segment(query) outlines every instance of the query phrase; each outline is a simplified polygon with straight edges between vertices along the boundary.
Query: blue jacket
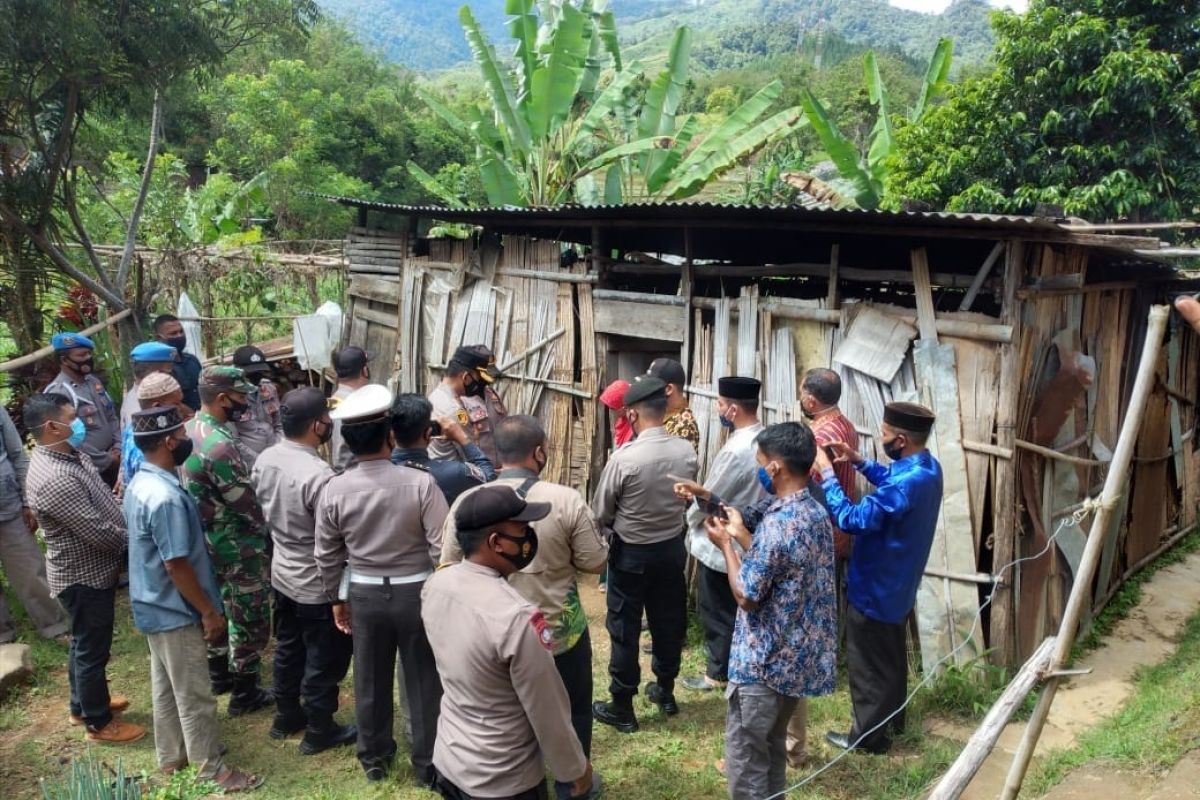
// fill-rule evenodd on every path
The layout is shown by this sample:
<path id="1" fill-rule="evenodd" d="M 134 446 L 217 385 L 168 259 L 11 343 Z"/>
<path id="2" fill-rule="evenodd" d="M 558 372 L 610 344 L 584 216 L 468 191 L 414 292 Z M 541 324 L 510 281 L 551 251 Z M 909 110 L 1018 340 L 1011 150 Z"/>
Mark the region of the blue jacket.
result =
<path id="1" fill-rule="evenodd" d="M 197 412 L 200 408 L 200 399 L 198 389 L 198 385 L 202 370 L 202 365 L 196 356 L 186 352 L 181 354 L 180 358 L 175 364 L 172 370 L 172 374 L 181 386 L 184 403 Z"/>
<path id="2" fill-rule="evenodd" d="M 468 443 L 463 449 L 466 462 L 455 459 L 447 460 L 431 460 L 425 448 L 395 448 L 390 460 L 396 465 L 405 465 L 430 472 L 449 505 L 461 494 L 467 490 L 496 479 L 496 472 L 492 463 L 476 445 Z"/>
<path id="3" fill-rule="evenodd" d="M 856 537 L 847 574 L 847 596 L 850 603 L 867 617 L 886 623 L 902 623 L 914 606 L 917 592 L 931 548 L 941 504 L 943 485 L 941 466 L 926 449 L 885 467 L 869 459 L 855 468 L 877 489 L 856 504 L 851 503 L 830 470 L 821 477 L 827 507 L 837 527 Z"/>

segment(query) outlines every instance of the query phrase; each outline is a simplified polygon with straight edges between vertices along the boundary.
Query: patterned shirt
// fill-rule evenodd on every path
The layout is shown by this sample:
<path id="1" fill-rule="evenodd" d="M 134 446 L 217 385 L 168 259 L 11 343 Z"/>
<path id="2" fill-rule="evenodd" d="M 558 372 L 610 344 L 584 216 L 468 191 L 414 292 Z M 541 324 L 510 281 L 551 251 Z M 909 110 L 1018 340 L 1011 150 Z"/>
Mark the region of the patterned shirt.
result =
<path id="1" fill-rule="evenodd" d="M 787 697 L 816 696 L 832 693 L 835 689 L 837 658 L 837 628 L 832 530 L 828 515 L 807 489 L 773 501 L 754 531 L 751 547 L 744 556 L 738 580 L 743 596 L 759 605 L 753 612 L 738 608 L 728 668 L 731 684 L 762 684 Z"/>
<path id="2" fill-rule="evenodd" d="M 230 428 L 204 410 L 186 423 L 186 429 L 195 449 L 184 464 L 184 482 L 188 491 L 196 501 L 215 567 L 219 573 L 236 563 L 264 558 L 268 533 L 260 505 L 251 486 L 248 471 Z"/>
<path id="3" fill-rule="evenodd" d="M 859 446 L 859 435 L 852 422 L 835 407 L 819 414 L 809 422 L 818 447 L 823 447 L 835 441 L 841 441 L 857 451 Z M 848 460 L 833 463 L 833 470 L 844 493 L 853 502 L 858 497 L 855 466 Z M 834 530 L 835 556 L 841 560 L 848 559 L 851 552 L 852 538 L 835 525 Z M 814 466 L 811 474 L 815 484 L 820 482 L 819 470 Z"/>
<path id="4" fill-rule="evenodd" d="M 105 471 L 114 465 L 114 459 L 111 450 L 118 442 L 121 428 L 118 411 L 100 379 L 92 374 L 85 375 L 82 381 L 76 383 L 64 372 L 60 372 L 56 377 L 43 391 L 47 393 L 58 393 L 70 398 L 79 418 L 83 419 L 87 432 L 80 451 L 90 457 L 98 470 Z"/>
<path id="5" fill-rule="evenodd" d="M 694 415 L 690 408 L 685 408 L 666 416 L 663 423 L 663 427 L 668 434 L 685 439 L 691 444 L 694 450 L 698 453 L 700 437 L 698 427 Z"/>
<path id="6" fill-rule="evenodd" d="M 47 578 L 52 593 L 55 597 L 72 585 L 80 584 L 97 589 L 109 589 L 115 587 L 127 544 L 126 528 L 120 505 L 90 459 L 76 451 L 65 454 L 38 446 L 32 455 L 26 486 L 26 500 L 36 514 L 46 545 Z"/>

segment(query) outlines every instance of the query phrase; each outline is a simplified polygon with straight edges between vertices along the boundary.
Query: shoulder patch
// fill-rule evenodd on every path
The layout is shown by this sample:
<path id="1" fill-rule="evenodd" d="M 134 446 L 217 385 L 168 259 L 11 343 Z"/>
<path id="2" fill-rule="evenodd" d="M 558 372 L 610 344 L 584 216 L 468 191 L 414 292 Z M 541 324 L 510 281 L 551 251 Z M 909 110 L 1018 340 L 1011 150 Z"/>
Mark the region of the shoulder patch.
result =
<path id="1" fill-rule="evenodd" d="M 460 425 L 468 425 L 471 420 L 466 410 L 460 407 L 455 414 Z"/>
<path id="2" fill-rule="evenodd" d="M 543 647 L 548 651 L 553 652 L 553 632 L 550 628 L 543 614 L 540 610 L 535 610 L 530 617 L 530 623 Z"/>

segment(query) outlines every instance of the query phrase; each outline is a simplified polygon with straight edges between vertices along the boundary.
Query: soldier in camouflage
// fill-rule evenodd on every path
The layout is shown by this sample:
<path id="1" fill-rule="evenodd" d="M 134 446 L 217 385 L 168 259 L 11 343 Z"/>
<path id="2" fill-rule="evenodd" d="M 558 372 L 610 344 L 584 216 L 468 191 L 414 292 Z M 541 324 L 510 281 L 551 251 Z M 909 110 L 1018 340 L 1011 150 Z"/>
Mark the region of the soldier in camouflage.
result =
<path id="1" fill-rule="evenodd" d="M 247 396 L 253 389 L 238 367 L 217 366 L 204 369 L 199 384 L 201 409 L 185 428 L 195 448 L 183 466 L 185 486 L 197 503 L 228 619 L 228 647 L 209 651 L 209 672 L 215 694 L 233 690 L 228 712 L 233 717 L 273 705 L 273 696 L 259 687 L 260 657 L 270 638 L 268 528 L 249 479 L 249 471 L 236 440 L 233 423 L 247 412 Z"/>

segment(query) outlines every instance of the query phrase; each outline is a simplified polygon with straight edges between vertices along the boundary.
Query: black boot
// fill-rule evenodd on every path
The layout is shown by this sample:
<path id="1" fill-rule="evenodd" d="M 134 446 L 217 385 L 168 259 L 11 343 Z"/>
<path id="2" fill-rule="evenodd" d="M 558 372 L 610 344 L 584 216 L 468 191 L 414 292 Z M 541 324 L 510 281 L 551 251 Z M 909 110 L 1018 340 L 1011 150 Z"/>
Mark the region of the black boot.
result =
<path id="1" fill-rule="evenodd" d="M 632 705 L 632 695 L 614 695 L 612 702 L 595 701 L 592 706 L 593 716 L 596 721 L 612 726 L 622 733 L 635 733 L 639 727 Z"/>
<path id="2" fill-rule="evenodd" d="M 285 711 L 278 708 L 268 735 L 274 739 L 285 739 L 306 729 L 308 721 L 303 712 L 298 709 L 291 711 Z"/>
<path id="3" fill-rule="evenodd" d="M 658 706 L 664 715 L 678 715 L 679 709 L 673 693 L 673 686 L 667 686 L 661 681 L 648 683 L 646 687 L 646 698 L 652 703 Z"/>
<path id="4" fill-rule="evenodd" d="M 259 685 L 259 677 L 257 673 L 233 674 L 233 688 L 228 710 L 230 716 L 234 717 L 254 712 L 274 704 L 274 697 L 272 692 L 262 689 Z"/>
<path id="5" fill-rule="evenodd" d="M 233 688 L 233 677 L 229 669 L 228 659 L 227 655 L 207 657 L 211 689 L 214 696 L 229 693 Z"/>
<path id="6" fill-rule="evenodd" d="M 306 729 L 305 735 L 301 741 L 299 747 L 300 752 L 305 755 L 313 755 L 336 747 L 354 743 L 357 738 L 357 725 L 339 725 L 331 718 L 318 722 L 310 721 Z"/>

